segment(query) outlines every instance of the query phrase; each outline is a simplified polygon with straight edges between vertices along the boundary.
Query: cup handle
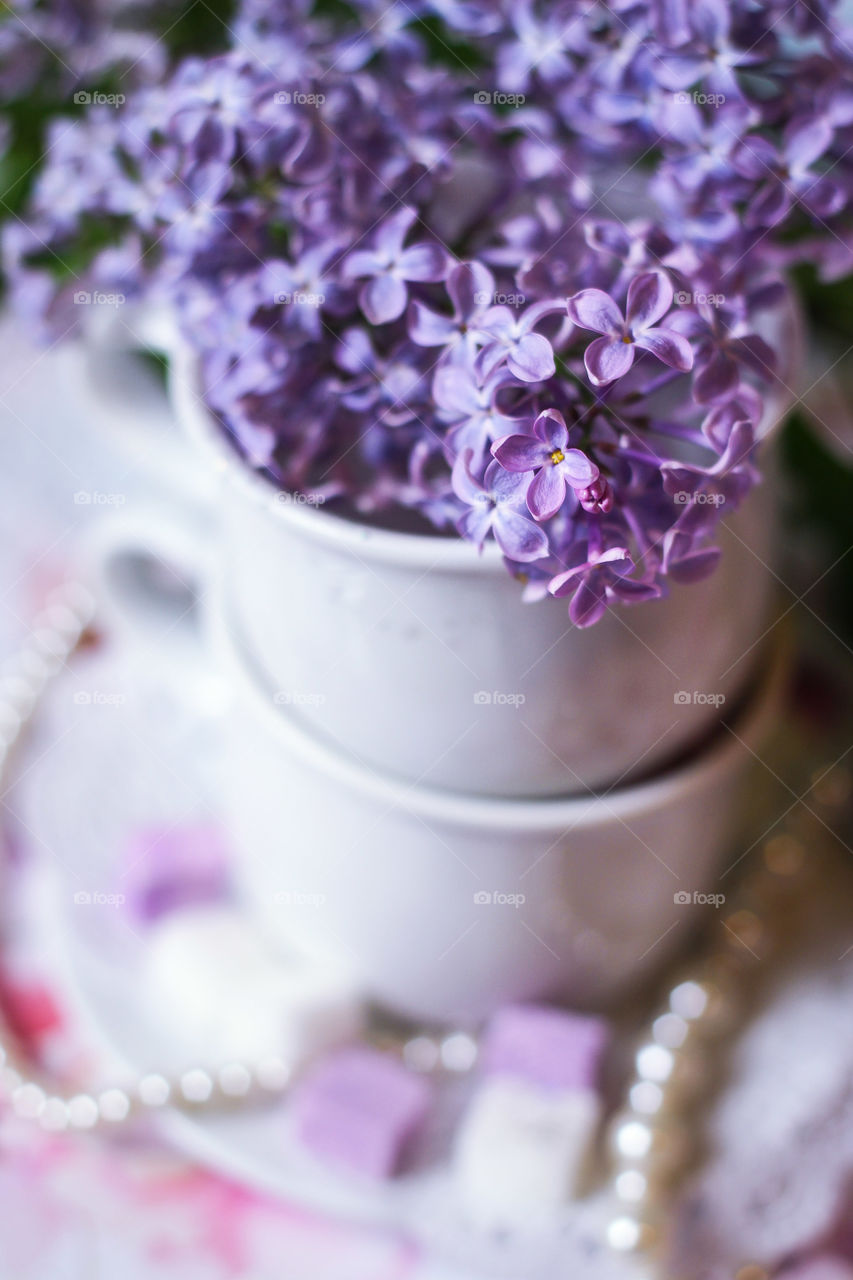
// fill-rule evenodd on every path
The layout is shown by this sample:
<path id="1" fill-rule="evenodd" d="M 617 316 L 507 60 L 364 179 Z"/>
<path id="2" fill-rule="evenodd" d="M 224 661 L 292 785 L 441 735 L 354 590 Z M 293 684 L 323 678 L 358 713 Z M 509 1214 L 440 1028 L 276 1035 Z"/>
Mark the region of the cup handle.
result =
<path id="1" fill-rule="evenodd" d="M 156 641 L 199 643 L 203 599 L 211 587 L 215 564 L 214 550 L 216 475 L 183 432 L 170 403 L 167 388 L 144 357 L 145 347 L 171 357 L 176 345 L 169 329 L 143 313 L 129 321 L 125 316 L 88 334 L 85 340 L 68 353 L 66 371 L 75 394 L 81 396 L 93 420 L 119 442 L 131 468 L 144 477 L 147 496 L 96 521 L 81 545 L 82 572 L 97 592 L 102 615 L 111 629 Z"/>

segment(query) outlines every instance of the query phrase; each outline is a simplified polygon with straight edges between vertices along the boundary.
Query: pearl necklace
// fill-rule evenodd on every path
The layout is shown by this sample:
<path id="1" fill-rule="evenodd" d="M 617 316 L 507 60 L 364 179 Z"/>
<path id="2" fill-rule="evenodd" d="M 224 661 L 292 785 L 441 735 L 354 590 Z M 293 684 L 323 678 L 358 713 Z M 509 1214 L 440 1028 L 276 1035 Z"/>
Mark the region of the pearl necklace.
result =
<path id="1" fill-rule="evenodd" d="M 719 1057 L 722 1047 L 745 1018 L 744 979 L 759 960 L 755 947 L 773 939 L 769 923 L 761 917 L 766 903 L 783 904 L 773 923 L 785 922 L 784 902 L 801 877 L 806 856 L 801 830 L 807 811 L 799 807 L 786 820 L 785 829 L 764 840 L 760 864 L 743 885 L 736 908 L 720 918 L 715 945 L 693 972 L 684 974 L 653 1019 L 647 1036 L 637 1050 L 625 1106 L 609 1125 L 613 1199 L 617 1207 L 606 1229 L 607 1241 L 615 1251 L 653 1257 L 662 1245 L 662 1209 L 667 1192 L 692 1164 L 687 1136 L 692 1105 L 706 1078 L 708 1061 Z M 283 1058 L 271 1057 L 253 1064 L 233 1062 L 213 1071 L 195 1065 L 173 1077 L 150 1072 L 129 1085 L 108 1087 L 96 1093 L 59 1094 L 33 1073 L 10 1043 L 0 1044 L 0 1095 L 8 1099 L 15 1114 L 49 1131 L 108 1129 L 168 1105 L 194 1113 L 206 1107 L 226 1108 L 283 1094 L 292 1079 L 291 1067 Z M 35 621 L 29 643 L 0 682 L 0 782 L 8 773 L 10 761 L 48 686 L 78 648 L 94 618 L 95 601 L 82 584 L 68 582 L 53 592 Z M 460 1075 L 476 1066 L 477 1043 L 468 1033 L 452 1032 L 441 1037 L 419 1033 L 409 1038 L 374 1033 L 373 1044 L 397 1056 L 416 1073 Z M 838 767 L 820 776 L 811 793 L 817 803 L 831 809 L 846 801 L 851 789 L 850 776 Z"/>
<path id="2" fill-rule="evenodd" d="M 757 972 L 780 946 L 788 944 L 801 921 L 800 902 L 817 853 L 853 791 L 853 778 L 847 769 L 837 765 L 813 774 L 808 805 L 798 802 L 761 841 L 760 855 L 742 882 L 733 905 L 720 914 L 710 946 L 692 969 L 685 972 L 654 1015 L 649 1030 L 636 1050 L 625 1106 L 613 1119 L 608 1130 L 615 1211 L 605 1231 L 610 1246 L 618 1252 L 638 1255 L 649 1263 L 660 1259 L 666 1248 L 664 1209 L 669 1195 L 698 1163 L 695 1147 L 698 1099 L 708 1111 L 709 1080 L 722 1075 L 724 1053 L 748 1018 L 758 986 Z M 759 1264 L 749 1264 L 739 1271 L 734 1280 L 767 1280 L 767 1274 Z"/>

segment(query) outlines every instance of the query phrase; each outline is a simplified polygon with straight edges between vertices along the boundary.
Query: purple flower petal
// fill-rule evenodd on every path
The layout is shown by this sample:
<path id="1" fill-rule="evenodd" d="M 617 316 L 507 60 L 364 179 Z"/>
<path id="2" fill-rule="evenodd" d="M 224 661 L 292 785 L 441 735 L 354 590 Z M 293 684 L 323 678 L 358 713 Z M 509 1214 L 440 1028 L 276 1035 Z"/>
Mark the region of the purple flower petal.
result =
<path id="1" fill-rule="evenodd" d="M 650 328 L 637 335 L 635 341 L 637 346 L 649 351 L 665 364 L 684 372 L 689 371 L 693 366 L 694 358 L 692 349 L 687 339 L 673 330 L 661 328 L 656 329 Z"/>
<path id="2" fill-rule="evenodd" d="M 584 564 L 568 570 L 552 578 L 548 585 L 549 592 L 556 598 L 562 598 L 570 594 L 575 590 L 580 579 L 588 570 L 588 566 Z"/>
<path id="3" fill-rule="evenodd" d="M 826 218 L 838 212 L 848 201 L 843 187 L 828 178 L 818 178 L 801 193 L 801 200 L 818 218 Z"/>
<path id="4" fill-rule="evenodd" d="M 481 264 L 475 261 L 460 263 L 449 272 L 445 287 L 459 317 L 468 317 L 480 308 L 489 304 L 494 295 L 495 289 L 494 279 L 490 271 Z"/>
<path id="5" fill-rule="evenodd" d="M 360 250 L 354 252 L 347 257 L 342 268 L 342 274 L 346 280 L 353 280 L 361 277 L 372 276 L 383 269 L 385 263 L 374 250 Z"/>
<path id="6" fill-rule="evenodd" d="M 408 233 L 417 218 L 416 210 L 410 207 L 401 207 L 395 211 L 381 223 L 375 235 L 374 242 L 381 252 L 386 252 L 392 257 L 398 257 Z"/>
<path id="7" fill-rule="evenodd" d="M 521 511 L 526 511 L 526 492 L 528 484 L 524 474 L 511 472 L 504 468 L 498 460 L 493 458 L 486 467 L 483 483 L 486 490 L 497 504 L 512 503 Z"/>
<path id="8" fill-rule="evenodd" d="M 635 350 L 633 344 L 624 342 L 618 338 L 603 337 L 593 341 L 584 353 L 584 362 L 589 378 L 594 385 L 600 386 L 608 384 L 625 375 L 630 369 L 634 360 Z"/>
<path id="9" fill-rule="evenodd" d="M 474 544 L 481 552 L 486 539 L 493 526 L 495 511 L 483 494 L 483 502 L 471 508 L 462 515 L 457 524 L 457 528 L 462 537 Z"/>
<path id="10" fill-rule="evenodd" d="M 398 268 L 403 278 L 412 281 L 421 281 L 432 282 L 444 279 L 448 265 L 448 255 L 440 245 L 424 242 L 405 249 L 398 259 Z"/>
<path id="11" fill-rule="evenodd" d="M 559 468 L 567 478 L 574 488 L 585 488 L 598 478 L 599 468 L 582 451 L 573 448 L 564 451 L 564 457 L 563 462 L 559 464 Z"/>
<path id="12" fill-rule="evenodd" d="M 628 288 L 626 318 L 629 326 L 644 329 L 655 324 L 669 309 L 673 300 L 673 288 L 669 277 L 660 272 L 649 272 L 634 278 Z"/>
<path id="13" fill-rule="evenodd" d="M 507 365 L 512 372 L 523 381 L 532 383 L 544 380 L 553 376 L 556 370 L 552 347 L 549 341 L 542 335 L 530 332 L 510 349 L 507 358 Z"/>
<path id="14" fill-rule="evenodd" d="M 760 377 L 766 380 L 774 374 L 776 366 L 776 357 L 773 350 L 766 341 L 756 334 L 748 334 L 733 340 L 728 344 L 733 355 Z"/>
<path id="15" fill-rule="evenodd" d="M 578 327 L 604 334 L 621 333 L 623 326 L 623 318 L 616 304 L 610 296 L 599 289 L 585 289 L 568 299 L 566 304 L 569 317 Z"/>
<path id="16" fill-rule="evenodd" d="M 616 546 L 599 553 L 595 558 L 595 566 L 606 565 L 619 566 L 614 568 L 614 572 L 629 572 L 633 570 L 634 564 L 626 547 Z"/>
<path id="17" fill-rule="evenodd" d="M 737 148 L 734 155 L 734 162 L 738 172 L 744 176 L 753 180 L 760 180 L 776 170 L 779 163 L 779 156 L 774 146 L 766 139 L 751 133 L 747 142 Z"/>
<path id="18" fill-rule="evenodd" d="M 451 478 L 453 491 L 462 501 L 470 505 L 478 504 L 486 499 L 484 488 L 476 479 L 470 470 L 474 452 L 470 449 L 465 449 L 456 458 L 453 465 Z"/>
<path id="19" fill-rule="evenodd" d="M 526 562 L 541 558 L 548 553 L 548 539 L 545 531 L 524 515 L 510 508 L 499 508 L 494 523 L 494 536 L 502 552 L 511 559 Z"/>
<path id="20" fill-rule="evenodd" d="M 408 296 L 405 283 L 396 277 L 385 274 L 374 277 L 362 287 L 359 296 L 359 303 L 364 314 L 371 323 L 377 325 L 389 322 L 399 317 L 405 310 Z"/>
<path id="21" fill-rule="evenodd" d="M 814 120 L 805 125 L 799 125 L 786 137 L 785 152 L 791 170 L 806 170 L 822 157 L 832 143 L 834 131 L 827 119 L 823 117 Z"/>
<path id="22" fill-rule="evenodd" d="M 570 603 L 569 610 L 569 618 L 579 629 L 593 625 L 601 618 L 606 608 L 606 585 L 601 575 L 593 575 L 582 580 Z"/>
<path id="23" fill-rule="evenodd" d="M 517 473 L 528 472 L 550 461 L 550 451 L 540 440 L 533 436 L 514 434 L 497 441 L 492 447 L 492 454 L 507 471 Z"/>
<path id="24" fill-rule="evenodd" d="M 477 323 L 477 330 L 507 345 L 511 344 L 515 335 L 515 318 L 509 308 L 503 305 L 489 306 L 480 317 Z"/>
<path id="25" fill-rule="evenodd" d="M 695 399 L 701 404 L 725 400 L 737 390 L 739 383 L 739 375 L 736 362 L 725 352 L 718 350 L 693 378 L 693 391 Z"/>
<path id="26" fill-rule="evenodd" d="M 745 223 L 750 228 L 776 226 L 787 214 L 793 202 L 793 196 L 786 184 L 774 176 L 758 193 L 746 209 Z"/>
<path id="27" fill-rule="evenodd" d="M 532 482 L 528 491 L 527 500 L 529 509 L 537 520 L 545 520 L 556 514 L 565 501 L 567 486 L 561 467 L 551 464 L 550 459 L 537 473 Z"/>
<path id="28" fill-rule="evenodd" d="M 568 443 L 569 433 L 562 413 L 554 409 L 548 409 L 541 412 L 537 417 L 534 423 L 534 433 L 547 447 L 549 453 L 558 450 L 564 450 Z"/>
<path id="29" fill-rule="evenodd" d="M 428 347 L 444 345 L 452 339 L 456 332 L 455 325 L 451 319 L 429 309 L 416 299 L 409 304 L 407 315 L 407 327 L 410 338 L 418 345 Z"/>
<path id="30" fill-rule="evenodd" d="M 628 579 L 622 580 L 618 579 L 610 582 L 610 594 L 622 603 L 629 604 L 636 604 L 660 598 L 663 593 L 661 587 L 654 583 L 640 582 Z"/>
<path id="31" fill-rule="evenodd" d="M 691 583 L 699 581 L 707 577 L 716 569 L 722 553 L 718 547 L 711 547 L 691 552 L 677 561 L 671 562 L 668 566 L 668 572 L 675 581 L 683 583 Z"/>

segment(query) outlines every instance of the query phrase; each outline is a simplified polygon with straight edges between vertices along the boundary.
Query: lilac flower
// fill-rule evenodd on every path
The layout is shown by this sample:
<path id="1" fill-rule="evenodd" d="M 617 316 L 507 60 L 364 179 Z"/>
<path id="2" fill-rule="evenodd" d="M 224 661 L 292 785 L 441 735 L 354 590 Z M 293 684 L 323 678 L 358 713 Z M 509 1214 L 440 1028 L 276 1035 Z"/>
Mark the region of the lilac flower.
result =
<path id="1" fill-rule="evenodd" d="M 481 484 L 471 472 L 472 451 L 466 449 L 453 464 L 452 481 L 455 494 L 471 508 L 458 522 L 458 531 L 482 551 L 487 535 L 491 532 L 504 555 L 519 562 L 531 561 L 546 556 L 548 549 L 548 538 L 544 531 L 527 516 L 525 505 L 525 483 L 520 477 L 511 475 L 495 461 L 489 462 Z"/>
<path id="2" fill-rule="evenodd" d="M 835 132 L 828 120 L 819 117 L 808 122 L 796 121 L 786 131 L 782 148 L 778 151 L 766 138 L 753 136 L 739 146 L 735 158 L 735 165 L 741 174 L 756 181 L 759 185 L 747 208 L 746 225 L 750 227 L 772 227 L 778 225 L 788 214 L 794 202 L 799 201 L 815 218 L 824 219 L 838 212 L 847 200 L 843 187 L 833 180 L 813 171 L 813 166 L 828 152 Z"/>
<path id="3" fill-rule="evenodd" d="M 477 469 L 481 468 L 490 443 L 519 425 L 519 420 L 500 411 L 496 404 L 498 391 L 512 382 L 512 375 L 506 369 L 499 369 L 485 378 L 475 369 L 453 362 L 437 368 L 433 381 L 433 397 L 444 419 L 449 423 L 448 444 L 454 456 L 468 449 L 472 451 Z"/>
<path id="4" fill-rule="evenodd" d="M 345 276 L 350 279 L 369 277 L 368 283 L 362 287 L 359 297 L 361 309 L 372 324 L 384 324 L 401 316 L 405 310 L 407 301 L 406 281 L 440 281 L 446 276 L 449 263 L 448 254 L 437 244 L 426 242 L 404 247 L 406 236 L 417 218 L 416 210 L 406 207 L 394 212 L 382 223 L 374 237 L 374 249 L 358 250 L 349 255 L 344 265 Z"/>
<path id="5" fill-rule="evenodd" d="M 230 50 L 173 66 L 155 84 L 146 70 L 121 109 L 92 107 L 55 126 L 25 220 L 7 227 L 2 249 L 13 301 L 58 334 L 93 317 L 73 296 L 96 288 L 169 309 L 198 358 L 209 406 L 240 458 L 286 488 L 323 496 L 368 519 L 397 519 L 400 508 L 479 547 L 492 535 L 532 599 L 551 587 L 571 598 L 571 617 L 584 626 L 613 602 L 650 598 L 714 568 L 714 527 L 757 480 L 751 445 L 765 414 L 778 341 L 779 273 L 812 261 L 822 278 L 853 272 L 853 157 L 845 150 L 853 111 L 851 29 L 834 0 L 788 6 L 781 0 L 614 0 L 610 6 L 528 0 L 516 6 L 476 0 L 359 0 L 329 7 L 316 0 L 238 0 Z M 20 0 L 37 40 L 77 52 L 102 21 L 108 0 Z M 23 48 L 0 78 L 25 94 L 43 53 Z M 463 64 L 470 36 L 477 37 L 477 75 Z M 6 130 L 14 154 L 17 111 L 11 111 Z M 20 45 L 0 22 L 2 50 Z M 149 0 L 111 0 L 137 13 Z M 107 42 L 93 40 L 99 67 Z M 430 43 L 452 54 L 434 60 Z M 502 101 L 499 89 L 527 98 Z"/>
<path id="6" fill-rule="evenodd" d="M 569 432 L 562 414 L 550 409 L 539 414 L 533 425 L 533 435 L 508 435 L 493 445 L 493 454 L 503 468 L 512 473 L 536 472 L 528 489 L 527 498 L 529 509 L 537 520 L 547 520 L 561 508 L 569 490 L 585 490 L 598 479 L 598 468 L 580 449 L 568 447 Z"/>
<path id="7" fill-rule="evenodd" d="M 590 550 L 586 561 L 553 578 L 548 589 L 555 598 L 570 596 L 569 617 L 576 626 L 583 628 L 590 626 L 599 620 L 611 602 L 638 603 L 660 597 L 661 589 L 654 584 L 634 580 L 628 577 L 636 568 L 627 547 L 615 546 L 605 550 Z"/>
<path id="8" fill-rule="evenodd" d="M 573 65 L 568 52 L 583 38 L 583 17 L 563 0 L 546 7 L 547 17 L 536 16 L 533 0 L 516 0 L 509 10 L 516 38 L 503 46 L 498 66 L 499 82 L 502 88 L 512 91 L 523 90 L 528 86 L 531 77 L 535 72 L 548 84 L 570 75 Z"/>
<path id="9" fill-rule="evenodd" d="M 429 412 L 426 406 L 426 377 L 422 368 L 410 359 L 406 347 L 400 347 L 383 356 L 376 354 L 366 333 L 360 328 L 354 327 L 343 333 L 337 355 L 338 365 L 352 375 L 352 381 L 342 386 L 341 403 L 357 413 L 372 411 L 380 422 L 390 427 L 397 427 L 416 419 L 419 413 Z"/>
<path id="10" fill-rule="evenodd" d="M 706 468 L 684 463 L 666 462 L 661 467 L 664 489 L 688 508 L 680 522 L 680 528 L 695 528 L 713 523 L 716 508 L 726 505 L 729 510 L 736 505 L 756 480 L 751 460 L 754 447 L 754 430 L 750 422 L 740 421 L 732 427 L 725 450 L 711 466 Z"/>
<path id="11" fill-rule="evenodd" d="M 452 305 L 452 316 L 435 312 L 416 299 L 410 303 L 407 321 L 410 338 L 418 345 L 428 347 L 443 346 L 446 355 L 453 357 L 461 352 L 473 355 L 476 351 L 475 329 L 481 316 L 490 303 L 495 293 L 494 277 L 486 267 L 476 261 L 462 262 L 451 268 L 444 285 Z"/>
<path id="12" fill-rule="evenodd" d="M 697 545 L 697 536 L 695 532 L 676 525 L 666 532 L 663 543 L 665 572 L 677 582 L 688 584 L 697 582 L 709 576 L 716 568 L 719 563 L 721 552 L 719 547 Z M 700 530 L 700 536 L 704 536 L 706 530 Z"/>
<path id="13" fill-rule="evenodd" d="M 492 340 L 483 350 L 481 358 L 484 369 L 488 371 L 504 358 L 512 373 L 522 381 L 532 383 L 546 380 L 555 374 L 554 350 L 546 337 L 534 331 L 536 326 L 545 316 L 564 311 L 564 303 L 547 300 L 533 305 L 516 315 L 508 305 L 496 305 L 488 308 L 476 323 L 477 332 Z"/>
<path id="14" fill-rule="evenodd" d="M 741 370 L 747 370 L 765 382 L 773 377 L 776 361 L 774 351 L 760 335 L 744 331 L 744 326 L 730 309 L 702 302 L 693 309 L 686 309 L 674 315 L 672 325 L 681 332 L 687 334 L 697 343 L 696 370 L 693 381 L 693 393 L 697 403 L 704 404 L 724 401 L 741 391 Z"/>
<path id="15" fill-rule="evenodd" d="M 710 92 L 722 94 L 724 98 L 736 99 L 742 96 L 736 73 L 742 68 L 753 66 L 764 59 L 768 41 L 747 40 L 744 48 L 732 35 L 734 7 L 723 0 L 699 0 L 691 6 L 690 15 L 691 34 L 684 43 L 684 47 L 668 53 L 662 51 L 656 74 L 659 83 L 670 89 L 686 89 L 700 81 Z M 769 42 L 773 44 L 772 25 L 769 34 Z"/>
<path id="16" fill-rule="evenodd" d="M 669 329 L 654 327 L 672 305 L 673 289 L 669 278 L 661 273 L 651 272 L 635 277 L 628 289 L 626 314 L 624 318 L 612 298 L 600 289 L 586 289 L 568 299 L 567 308 L 570 319 L 578 326 L 606 335 L 591 343 L 583 356 L 589 379 L 597 386 L 605 385 L 624 376 L 633 365 L 636 348 L 649 351 L 666 364 L 681 371 L 691 370 L 694 355 L 685 337 Z"/>

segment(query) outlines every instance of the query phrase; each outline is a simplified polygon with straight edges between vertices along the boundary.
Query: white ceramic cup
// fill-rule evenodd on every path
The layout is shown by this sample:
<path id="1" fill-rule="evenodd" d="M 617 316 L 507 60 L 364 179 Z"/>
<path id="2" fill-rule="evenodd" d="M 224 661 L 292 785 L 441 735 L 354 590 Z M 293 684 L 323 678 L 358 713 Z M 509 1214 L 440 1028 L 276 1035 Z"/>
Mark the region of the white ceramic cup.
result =
<path id="1" fill-rule="evenodd" d="M 729 883 L 721 857 L 737 827 L 739 799 L 774 709 L 779 687 L 779 662 L 765 664 L 765 677 L 751 699 L 696 757 L 654 780 L 593 796 L 531 800 L 467 796 L 398 781 L 329 746 L 275 703 L 274 692 L 222 627 L 217 656 L 235 695 L 228 722 L 229 756 L 221 794 L 240 856 L 236 872 L 244 899 L 270 938 L 281 945 L 346 967 L 369 995 L 392 1010 L 413 1018 L 476 1022 L 507 1001 L 557 997 L 577 1007 L 604 1009 L 623 997 L 669 958 L 688 930 L 723 906 Z M 732 864 L 750 841 L 729 846 Z"/>
<path id="2" fill-rule="evenodd" d="M 168 426 L 168 406 L 154 404 L 150 384 L 134 388 L 126 348 L 150 319 L 103 328 L 85 349 L 76 380 L 88 385 L 93 408 L 128 436 L 136 460 L 153 471 L 162 457 L 159 512 L 145 533 L 143 516 L 123 532 L 114 518 L 111 579 L 121 563 L 125 589 L 147 549 L 160 565 L 168 561 L 171 532 L 182 579 L 191 577 L 186 534 L 195 531 L 204 562 L 197 577 L 203 594 L 214 559 L 230 625 L 283 707 L 334 745 L 400 777 L 466 793 L 526 796 L 567 795 L 652 774 L 701 738 L 748 682 L 755 665 L 756 643 L 772 619 L 773 485 L 761 485 L 721 526 L 722 562 L 712 577 L 691 586 L 672 585 L 667 598 L 630 608 L 615 606 L 589 631 L 570 625 L 565 603 L 549 599 L 526 606 L 494 543 L 480 555 L 464 539 L 393 532 L 344 519 L 277 490 L 238 458 L 205 406 L 196 358 L 169 335 L 153 334 L 171 349 L 170 386 L 173 413 L 189 442 Z M 783 384 L 763 426 L 768 438 L 790 395 Z M 796 350 L 796 317 L 790 315 L 784 346 Z M 765 439 L 763 465 L 771 469 L 771 440 Z"/>
<path id="3" fill-rule="evenodd" d="M 760 486 L 721 526 L 722 561 L 716 573 L 692 586 L 672 585 L 667 598 L 631 608 L 612 607 L 595 627 L 583 631 L 569 624 L 565 603 L 549 599 L 526 606 L 494 543 L 481 555 L 462 539 L 392 532 L 347 520 L 278 492 L 234 455 L 204 406 L 195 360 L 179 350 L 172 362 L 172 395 L 176 413 L 198 451 L 222 476 L 217 508 L 223 606 L 236 636 L 283 706 L 313 731 L 367 763 L 403 778 L 466 793 L 526 796 L 566 795 L 645 776 L 674 759 L 701 736 L 745 686 L 755 666 L 756 642 L 769 625 L 773 598 L 773 486 Z"/>

